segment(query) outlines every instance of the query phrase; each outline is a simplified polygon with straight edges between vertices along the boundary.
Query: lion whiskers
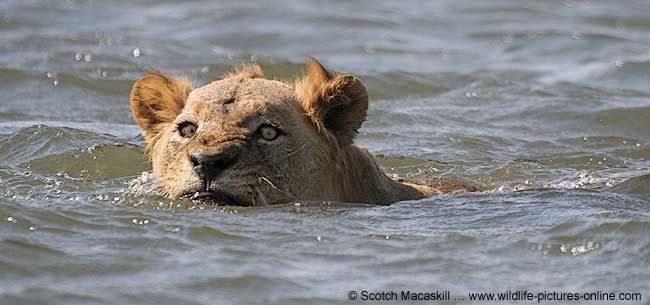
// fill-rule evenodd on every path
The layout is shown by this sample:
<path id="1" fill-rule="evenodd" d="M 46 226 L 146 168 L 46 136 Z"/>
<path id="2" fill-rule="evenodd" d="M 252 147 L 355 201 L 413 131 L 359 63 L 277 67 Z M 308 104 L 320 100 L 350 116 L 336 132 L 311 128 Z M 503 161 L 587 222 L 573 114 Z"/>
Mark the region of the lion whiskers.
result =
<path id="1" fill-rule="evenodd" d="M 264 206 L 268 206 L 268 203 L 264 195 L 258 188 L 254 188 L 257 193 L 258 193 L 259 197 L 262 201 Z"/>
<path id="2" fill-rule="evenodd" d="M 299 152 L 305 148 L 306 146 L 306 144 L 303 144 L 302 146 L 292 152 L 288 154 L 287 154 L 286 158 L 288 158 L 293 155 Z"/>
<path id="3" fill-rule="evenodd" d="M 261 183 L 263 181 L 270 185 L 273 189 L 278 189 L 270 180 L 263 176 L 258 176 L 258 181 Z"/>

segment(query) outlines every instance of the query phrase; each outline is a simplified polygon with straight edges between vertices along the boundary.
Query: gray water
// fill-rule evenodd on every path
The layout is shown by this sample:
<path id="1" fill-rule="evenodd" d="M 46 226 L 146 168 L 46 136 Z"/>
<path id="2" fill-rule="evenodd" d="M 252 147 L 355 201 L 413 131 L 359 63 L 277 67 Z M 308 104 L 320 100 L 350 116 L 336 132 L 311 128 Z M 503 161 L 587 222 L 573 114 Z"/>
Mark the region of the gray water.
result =
<path id="1" fill-rule="evenodd" d="M 37 304 L 349 304 L 348 291 L 422 291 L 449 290 L 455 300 L 440 302 L 356 301 L 361 304 L 469 304 L 468 293 L 513 290 L 573 292 L 641 292 L 643 300 L 598 302 L 592 304 L 650 304 L 650 3 L 646 1 L 354 1 L 230 1 L 39 1 L 7 0 L 0 3 L 0 305 Z M 361 76 L 371 95 L 369 115 L 356 142 L 376 152 L 387 173 L 426 179 L 461 179 L 484 187 L 485 192 L 399 203 L 385 207 L 325 202 L 301 202 L 256 209 L 194 206 L 146 193 L 150 167 L 142 153 L 144 142 L 130 115 L 128 97 L 131 85 L 146 69 L 157 68 L 172 74 L 184 74 L 203 85 L 237 64 L 254 61 L 262 65 L 268 76 L 291 80 L 299 75 L 309 54 L 334 71 Z"/>

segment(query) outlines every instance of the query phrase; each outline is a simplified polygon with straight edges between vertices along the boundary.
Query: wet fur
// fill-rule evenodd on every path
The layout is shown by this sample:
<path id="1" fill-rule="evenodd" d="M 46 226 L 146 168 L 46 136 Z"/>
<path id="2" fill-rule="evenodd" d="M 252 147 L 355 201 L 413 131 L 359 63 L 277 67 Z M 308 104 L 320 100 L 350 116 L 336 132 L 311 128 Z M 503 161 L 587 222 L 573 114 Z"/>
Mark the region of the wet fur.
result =
<path id="1" fill-rule="evenodd" d="M 158 72 L 149 73 L 137 81 L 131 93 L 131 107 L 134 118 L 141 127 L 148 144 L 148 151 L 152 160 L 154 177 L 163 185 L 168 196 L 174 198 L 205 188 L 219 192 L 223 191 L 243 205 L 268 205 L 303 200 L 324 200 L 363 203 L 388 204 L 398 201 L 424 198 L 451 190 L 424 184 L 396 181 L 385 175 L 370 152 L 353 145 L 354 138 L 365 119 L 368 106 L 367 89 L 357 77 L 346 75 L 332 75 L 317 61 L 311 58 L 306 76 L 294 83 L 288 83 L 266 79 L 259 65 L 245 65 L 226 75 L 220 80 L 196 89 L 186 78 L 173 78 Z M 202 181 L 192 168 L 189 155 L 197 153 L 213 155 L 230 154 L 237 157 L 236 162 L 211 181 Z M 281 138 L 267 143 L 256 137 L 256 130 L 264 124 L 271 124 L 286 133 Z M 180 137 L 177 126 L 183 122 L 193 122 L 199 127 L 191 139 Z"/>

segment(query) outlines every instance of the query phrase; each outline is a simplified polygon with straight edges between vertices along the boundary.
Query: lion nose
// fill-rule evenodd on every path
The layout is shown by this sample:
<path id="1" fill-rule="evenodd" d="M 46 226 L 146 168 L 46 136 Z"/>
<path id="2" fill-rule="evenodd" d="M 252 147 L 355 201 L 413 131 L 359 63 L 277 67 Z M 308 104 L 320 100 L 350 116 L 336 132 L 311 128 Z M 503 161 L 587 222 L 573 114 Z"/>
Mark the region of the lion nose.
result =
<path id="1" fill-rule="evenodd" d="M 195 153 L 190 155 L 190 159 L 194 170 L 200 178 L 208 181 L 212 180 L 236 161 L 237 155 L 231 152 L 224 152 L 226 153 L 214 154 Z"/>

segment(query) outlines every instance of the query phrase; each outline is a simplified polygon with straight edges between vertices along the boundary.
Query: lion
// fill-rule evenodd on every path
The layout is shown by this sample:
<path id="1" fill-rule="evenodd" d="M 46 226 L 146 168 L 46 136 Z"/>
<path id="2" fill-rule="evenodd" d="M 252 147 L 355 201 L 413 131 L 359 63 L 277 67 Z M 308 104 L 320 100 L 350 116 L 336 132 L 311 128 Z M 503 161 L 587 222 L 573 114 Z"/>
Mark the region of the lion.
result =
<path id="1" fill-rule="evenodd" d="M 144 74 L 133 86 L 130 97 L 132 115 L 141 128 L 148 145 L 146 151 L 152 162 L 153 176 L 163 186 L 165 194 L 172 199 L 185 198 L 202 203 L 222 205 L 262 206 L 300 201 L 330 201 L 387 205 L 398 201 L 415 200 L 464 188 L 460 183 L 417 183 L 387 176 L 368 150 L 354 145 L 355 136 L 365 120 L 368 107 L 368 92 L 359 78 L 349 75 L 336 75 L 329 72 L 315 59 L 310 58 L 306 75 L 294 83 L 266 79 L 261 67 L 256 64 L 243 65 L 216 81 L 197 88 L 185 77 L 171 77 L 157 71 Z"/>

